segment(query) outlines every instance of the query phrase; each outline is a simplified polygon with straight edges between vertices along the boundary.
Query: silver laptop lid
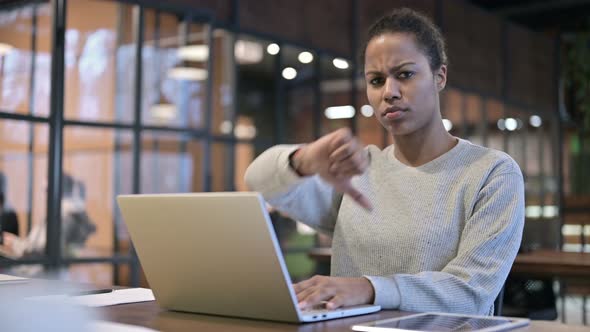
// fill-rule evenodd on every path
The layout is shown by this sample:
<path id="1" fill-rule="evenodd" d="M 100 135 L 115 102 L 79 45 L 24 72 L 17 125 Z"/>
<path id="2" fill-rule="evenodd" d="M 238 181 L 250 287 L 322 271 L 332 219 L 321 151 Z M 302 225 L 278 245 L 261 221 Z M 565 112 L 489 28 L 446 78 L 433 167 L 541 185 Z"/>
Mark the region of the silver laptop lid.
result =
<path id="1" fill-rule="evenodd" d="M 262 197 L 257 193 L 233 192 L 227 193 L 164 194 L 154 195 L 122 195 L 117 197 L 120 208 L 148 281 L 160 306 L 174 310 L 221 315 L 294 322 L 299 321 L 296 299 L 287 270 Z"/>

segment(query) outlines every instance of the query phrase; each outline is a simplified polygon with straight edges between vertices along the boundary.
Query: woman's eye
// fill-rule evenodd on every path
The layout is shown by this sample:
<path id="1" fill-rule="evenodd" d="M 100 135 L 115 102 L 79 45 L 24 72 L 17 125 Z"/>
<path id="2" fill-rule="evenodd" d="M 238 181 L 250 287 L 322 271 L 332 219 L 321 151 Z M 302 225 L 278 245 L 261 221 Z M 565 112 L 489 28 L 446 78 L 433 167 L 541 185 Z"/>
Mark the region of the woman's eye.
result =
<path id="1" fill-rule="evenodd" d="M 374 78 L 369 81 L 370 85 L 376 86 L 384 84 L 383 83 L 383 79 L 381 78 Z"/>
<path id="2" fill-rule="evenodd" d="M 410 71 L 404 71 L 399 73 L 398 78 L 403 79 L 407 79 L 413 76 L 414 74 L 414 72 Z"/>

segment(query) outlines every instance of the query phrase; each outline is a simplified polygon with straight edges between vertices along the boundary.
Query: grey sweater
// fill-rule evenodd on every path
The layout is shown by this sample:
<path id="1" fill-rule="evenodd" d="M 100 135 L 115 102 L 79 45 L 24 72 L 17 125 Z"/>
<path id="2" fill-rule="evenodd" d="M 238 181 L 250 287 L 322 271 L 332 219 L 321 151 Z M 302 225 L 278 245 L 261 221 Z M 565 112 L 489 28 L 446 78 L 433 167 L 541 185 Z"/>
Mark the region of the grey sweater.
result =
<path id="1" fill-rule="evenodd" d="M 298 147 L 285 145 L 273 147 L 261 154 L 248 168 L 245 176 L 248 187 L 261 193 L 270 204 L 294 218 L 333 236 L 331 271 L 332 276 L 355 277 L 366 276 L 375 289 L 375 303 L 385 308 L 409 311 L 435 311 L 477 314 L 492 314 L 494 300 L 501 289 L 511 267 L 520 245 L 524 223 L 524 185 L 520 167 L 505 153 L 475 145 L 460 138 L 458 144 L 445 154 L 419 167 L 405 166 L 393 156 L 393 145 L 382 151 L 375 146 L 367 146 L 371 164 L 364 174 L 354 177 L 352 183 L 372 202 L 374 210 L 369 213 L 348 197 L 336 192 L 318 176 L 300 177 L 289 167 L 288 157 Z"/>

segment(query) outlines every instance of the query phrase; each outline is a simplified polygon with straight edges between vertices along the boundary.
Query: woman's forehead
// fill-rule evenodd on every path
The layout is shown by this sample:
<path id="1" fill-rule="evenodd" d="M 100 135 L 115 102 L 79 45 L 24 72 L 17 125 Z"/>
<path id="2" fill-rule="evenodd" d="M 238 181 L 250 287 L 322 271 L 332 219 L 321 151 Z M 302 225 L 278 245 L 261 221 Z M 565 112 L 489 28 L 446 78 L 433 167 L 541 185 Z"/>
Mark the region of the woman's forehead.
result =
<path id="1" fill-rule="evenodd" d="M 367 46 L 365 57 L 365 67 L 369 67 L 374 66 L 381 67 L 385 65 L 392 66 L 406 62 L 422 63 L 427 61 L 425 56 L 418 47 L 413 36 L 411 34 L 403 33 L 392 33 L 390 34 L 383 34 L 372 39 Z"/>

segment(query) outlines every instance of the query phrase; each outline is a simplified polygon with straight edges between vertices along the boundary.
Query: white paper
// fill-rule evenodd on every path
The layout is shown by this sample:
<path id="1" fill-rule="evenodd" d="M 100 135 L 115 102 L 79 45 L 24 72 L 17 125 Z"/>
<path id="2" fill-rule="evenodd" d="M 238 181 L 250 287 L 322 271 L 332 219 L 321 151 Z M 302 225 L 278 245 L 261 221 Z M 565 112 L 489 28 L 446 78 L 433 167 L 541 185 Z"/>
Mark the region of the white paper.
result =
<path id="1" fill-rule="evenodd" d="M 113 332 L 154 332 L 158 331 L 149 328 L 138 326 L 131 325 L 112 322 L 100 321 L 96 321 L 88 324 L 89 331 L 96 332 L 106 332 L 104 331 Z"/>
<path id="2" fill-rule="evenodd" d="M 91 307 L 98 307 L 116 305 L 120 304 L 153 301 L 155 300 L 152 290 L 143 288 L 131 288 L 129 289 L 125 289 L 115 290 L 108 293 L 85 295 L 80 296 L 58 295 L 45 296 L 29 297 L 30 300 L 43 301 L 56 301 L 63 302 Z"/>
<path id="3" fill-rule="evenodd" d="M 30 279 L 10 275 L 2 274 L 0 274 L 0 286 L 1 284 L 16 283 L 26 282 Z"/>

